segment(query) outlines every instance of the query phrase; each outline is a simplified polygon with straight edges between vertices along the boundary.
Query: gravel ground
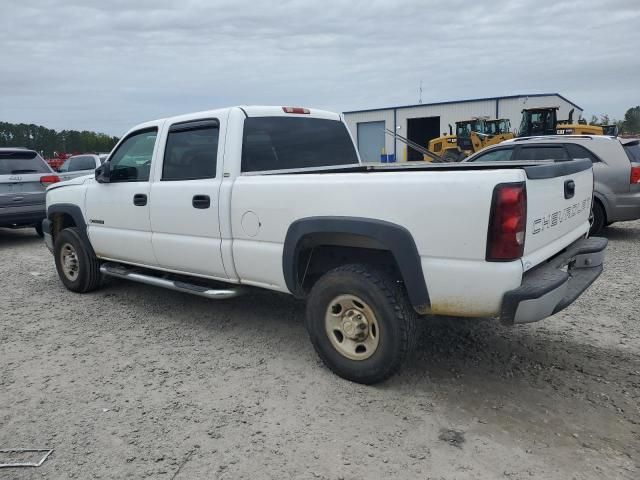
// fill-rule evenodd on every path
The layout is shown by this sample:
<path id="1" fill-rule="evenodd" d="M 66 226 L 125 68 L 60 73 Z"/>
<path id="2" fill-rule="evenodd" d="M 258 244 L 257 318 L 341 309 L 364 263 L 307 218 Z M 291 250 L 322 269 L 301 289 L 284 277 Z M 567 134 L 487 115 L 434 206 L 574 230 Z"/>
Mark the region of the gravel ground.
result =
<path id="1" fill-rule="evenodd" d="M 303 329 L 303 304 L 285 296 L 266 292 L 221 303 L 137 284 L 113 281 L 95 293 L 80 296 L 64 290 L 55 273 L 52 257 L 32 231 L 0 230 L 0 447 L 49 447 L 56 450 L 40 468 L 0 469 L 0 479 L 67 478 L 253 479 L 270 478 L 370 479 L 383 478 L 460 479 L 532 478 L 575 479 L 640 479 L 640 336 L 638 278 L 640 258 L 640 221 L 609 227 L 610 242 L 604 274 L 576 303 L 549 321 L 507 329 L 495 321 L 425 319 L 418 349 L 403 372 L 382 385 L 368 387 L 349 383 L 330 373 L 316 357 Z"/>

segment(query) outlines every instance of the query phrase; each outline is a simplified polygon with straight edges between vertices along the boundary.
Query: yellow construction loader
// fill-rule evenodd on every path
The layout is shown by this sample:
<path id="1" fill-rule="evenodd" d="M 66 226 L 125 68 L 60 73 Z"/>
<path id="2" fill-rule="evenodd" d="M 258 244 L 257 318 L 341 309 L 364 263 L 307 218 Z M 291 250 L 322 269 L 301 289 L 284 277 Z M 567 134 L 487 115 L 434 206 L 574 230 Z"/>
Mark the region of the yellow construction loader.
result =
<path id="1" fill-rule="evenodd" d="M 488 146 L 496 144 L 508 139 L 514 138 L 514 134 L 510 132 L 510 120 L 506 119 L 500 119 L 490 120 L 485 117 L 456 122 L 456 132 L 454 136 L 451 125 L 449 125 L 449 135 L 445 134 L 428 142 L 428 150 L 437 155 L 445 162 L 457 162 L 474 153 Z M 427 156 L 423 156 L 425 161 L 432 161 Z"/>
<path id="2" fill-rule="evenodd" d="M 568 119 L 564 120 L 557 120 L 557 113 L 560 107 L 541 107 L 539 108 L 523 109 L 520 129 L 518 133 L 518 137 L 549 135 L 608 135 L 617 136 L 618 130 L 616 125 L 590 125 L 584 120 L 580 119 L 576 122 L 573 121 L 574 108 L 569 113 Z"/>

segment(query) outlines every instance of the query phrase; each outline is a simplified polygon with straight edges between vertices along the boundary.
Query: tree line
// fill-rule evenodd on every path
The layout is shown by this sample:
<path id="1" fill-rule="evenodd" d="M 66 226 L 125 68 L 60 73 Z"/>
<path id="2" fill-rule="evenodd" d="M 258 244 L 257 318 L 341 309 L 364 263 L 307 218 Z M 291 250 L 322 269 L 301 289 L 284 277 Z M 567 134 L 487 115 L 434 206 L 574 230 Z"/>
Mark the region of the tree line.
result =
<path id="1" fill-rule="evenodd" d="M 640 106 L 635 106 L 627 110 L 624 117 L 624 120 L 611 120 L 609 115 L 605 114 L 600 116 L 592 115 L 589 124 L 592 125 L 610 125 L 615 124 L 618 126 L 620 134 L 640 134 Z"/>
<path id="2" fill-rule="evenodd" d="M 24 147 L 38 151 L 44 158 L 51 158 L 57 153 L 67 152 L 72 153 L 108 152 L 113 148 L 119 139 L 117 137 L 95 132 L 87 131 L 66 130 L 58 131 L 38 125 L 32 124 L 0 122 L 0 147 Z"/>

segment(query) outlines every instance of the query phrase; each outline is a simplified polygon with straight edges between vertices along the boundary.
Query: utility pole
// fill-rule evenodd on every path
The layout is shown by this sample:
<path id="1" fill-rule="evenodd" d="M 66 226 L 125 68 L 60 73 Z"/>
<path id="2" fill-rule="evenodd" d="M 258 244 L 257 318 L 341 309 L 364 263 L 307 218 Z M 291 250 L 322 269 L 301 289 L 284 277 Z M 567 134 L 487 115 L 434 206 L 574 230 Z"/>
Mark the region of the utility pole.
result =
<path id="1" fill-rule="evenodd" d="M 423 82 L 424 81 L 420 80 L 419 95 L 419 104 L 422 104 L 422 98 L 423 86 Z"/>

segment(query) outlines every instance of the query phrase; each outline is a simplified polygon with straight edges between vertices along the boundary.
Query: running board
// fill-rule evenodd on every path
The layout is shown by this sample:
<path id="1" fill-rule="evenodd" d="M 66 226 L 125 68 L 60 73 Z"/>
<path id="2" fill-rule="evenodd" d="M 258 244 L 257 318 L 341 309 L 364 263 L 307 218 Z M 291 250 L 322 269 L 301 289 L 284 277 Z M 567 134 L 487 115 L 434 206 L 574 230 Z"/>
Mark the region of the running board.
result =
<path id="1" fill-rule="evenodd" d="M 105 275 L 169 289 L 213 299 L 227 299 L 236 297 L 241 295 L 245 292 L 241 287 L 233 288 L 220 289 L 203 286 L 180 281 L 163 278 L 141 273 L 139 269 L 125 267 L 121 265 L 113 263 L 106 263 L 100 266 L 100 272 Z"/>

